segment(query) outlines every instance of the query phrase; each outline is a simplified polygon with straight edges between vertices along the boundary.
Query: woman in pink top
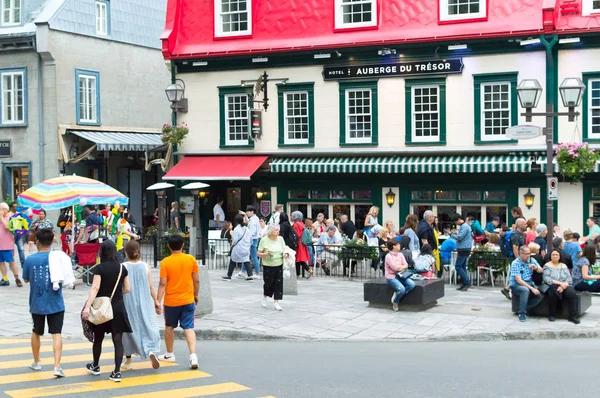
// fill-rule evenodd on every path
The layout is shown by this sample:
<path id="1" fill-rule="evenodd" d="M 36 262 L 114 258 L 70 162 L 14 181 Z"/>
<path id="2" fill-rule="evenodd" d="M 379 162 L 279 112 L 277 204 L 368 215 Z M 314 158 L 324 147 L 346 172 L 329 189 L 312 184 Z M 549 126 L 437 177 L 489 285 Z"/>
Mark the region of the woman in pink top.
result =
<path id="1" fill-rule="evenodd" d="M 400 253 L 400 243 L 394 238 L 387 241 L 387 244 L 389 251 L 385 259 L 385 275 L 386 281 L 395 291 L 391 299 L 394 311 L 398 311 L 398 304 L 402 297 L 409 292 L 415 287 L 415 282 L 409 278 L 402 278 L 397 274 L 407 270 L 408 270 L 408 265 L 402 253 Z"/>
<path id="2" fill-rule="evenodd" d="M 19 288 L 23 286 L 22 282 L 19 278 L 18 269 L 14 260 L 13 252 L 14 250 L 14 235 L 8 230 L 9 216 L 9 206 L 4 202 L 0 204 L 0 271 L 2 275 L 2 280 L 0 280 L 0 286 L 9 286 L 9 281 L 7 275 L 6 263 L 8 263 L 10 268 L 14 275 L 16 284 Z"/>

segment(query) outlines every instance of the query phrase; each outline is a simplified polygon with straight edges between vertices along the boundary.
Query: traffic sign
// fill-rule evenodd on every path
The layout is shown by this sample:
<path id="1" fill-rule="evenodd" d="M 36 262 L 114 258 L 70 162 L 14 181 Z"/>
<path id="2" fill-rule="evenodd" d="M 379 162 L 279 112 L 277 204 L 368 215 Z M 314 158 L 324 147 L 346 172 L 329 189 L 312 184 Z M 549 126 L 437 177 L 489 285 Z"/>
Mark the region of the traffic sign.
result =
<path id="1" fill-rule="evenodd" d="M 542 128 L 538 126 L 530 125 L 518 125 L 506 129 L 506 136 L 509 138 L 518 140 L 525 139 L 529 139 L 536 138 L 542 135 Z"/>
<path id="2" fill-rule="evenodd" d="M 554 177 L 552 177 L 547 179 L 548 187 L 548 200 L 558 200 L 558 179 Z"/>

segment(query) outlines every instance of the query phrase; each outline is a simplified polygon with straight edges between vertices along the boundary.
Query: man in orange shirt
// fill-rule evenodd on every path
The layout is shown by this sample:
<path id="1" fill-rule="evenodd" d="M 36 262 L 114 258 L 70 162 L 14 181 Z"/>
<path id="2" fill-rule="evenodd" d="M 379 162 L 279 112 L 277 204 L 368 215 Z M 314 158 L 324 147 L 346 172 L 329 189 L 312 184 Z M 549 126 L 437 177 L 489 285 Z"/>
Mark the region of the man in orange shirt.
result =
<path id="1" fill-rule="evenodd" d="M 167 362 L 175 362 L 175 356 L 173 352 L 174 338 L 174 328 L 180 326 L 184 331 L 190 354 L 189 361 L 191 369 L 198 369 L 198 358 L 196 354 L 196 337 L 194 329 L 195 306 L 198 302 L 198 294 L 200 285 L 197 262 L 193 256 L 183 253 L 184 238 L 176 233 L 169 238 L 168 245 L 171 251 L 171 255 L 161 261 L 160 268 L 160 279 L 157 298 L 155 305 L 157 314 L 161 313 L 161 303 L 164 297 L 165 338 L 166 354 L 159 356 L 159 360 Z"/>

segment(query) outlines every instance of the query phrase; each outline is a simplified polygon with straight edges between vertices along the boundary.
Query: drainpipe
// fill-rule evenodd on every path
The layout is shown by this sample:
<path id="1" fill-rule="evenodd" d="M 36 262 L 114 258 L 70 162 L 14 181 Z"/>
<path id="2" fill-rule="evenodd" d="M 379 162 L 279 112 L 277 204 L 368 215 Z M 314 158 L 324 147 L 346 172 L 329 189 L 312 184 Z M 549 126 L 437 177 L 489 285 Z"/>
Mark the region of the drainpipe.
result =
<path id="1" fill-rule="evenodd" d="M 45 147 L 44 136 L 44 125 L 43 102 L 43 72 L 42 74 L 43 62 L 42 57 L 38 52 L 38 72 L 37 76 L 38 84 L 38 94 L 37 98 L 38 102 L 37 106 L 38 114 L 38 153 L 40 183 L 45 180 L 45 164 L 44 151 Z"/>

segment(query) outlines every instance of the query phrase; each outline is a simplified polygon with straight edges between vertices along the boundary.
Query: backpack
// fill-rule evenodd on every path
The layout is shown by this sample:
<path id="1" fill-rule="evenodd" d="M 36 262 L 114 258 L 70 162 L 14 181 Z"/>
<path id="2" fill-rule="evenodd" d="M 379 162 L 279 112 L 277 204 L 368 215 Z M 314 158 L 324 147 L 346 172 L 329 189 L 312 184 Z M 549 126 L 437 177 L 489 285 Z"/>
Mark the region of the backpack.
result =
<path id="1" fill-rule="evenodd" d="M 433 257 L 430 255 L 420 255 L 415 259 L 414 260 L 414 270 L 417 272 L 427 272 L 432 270 L 432 266 L 434 261 L 435 261 Z"/>
<path id="2" fill-rule="evenodd" d="M 504 256 L 510 259 L 514 258 L 514 255 L 512 246 L 511 241 L 511 237 L 516 232 L 512 230 L 507 232 L 506 233 L 502 242 L 501 247 L 501 251 Z"/>
<path id="3" fill-rule="evenodd" d="M 289 248 L 295 251 L 297 250 L 298 244 L 298 236 L 294 229 L 290 227 L 291 228 L 288 228 L 286 233 L 283 237 L 284 241 Z"/>
<path id="4" fill-rule="evenodd" d="M 310 228 L 306 227 L 303 232 L 302 234 L 301 241 L 304 245 L 311 245 L 312 243 L 312 230 L 311 232 Z"/>

